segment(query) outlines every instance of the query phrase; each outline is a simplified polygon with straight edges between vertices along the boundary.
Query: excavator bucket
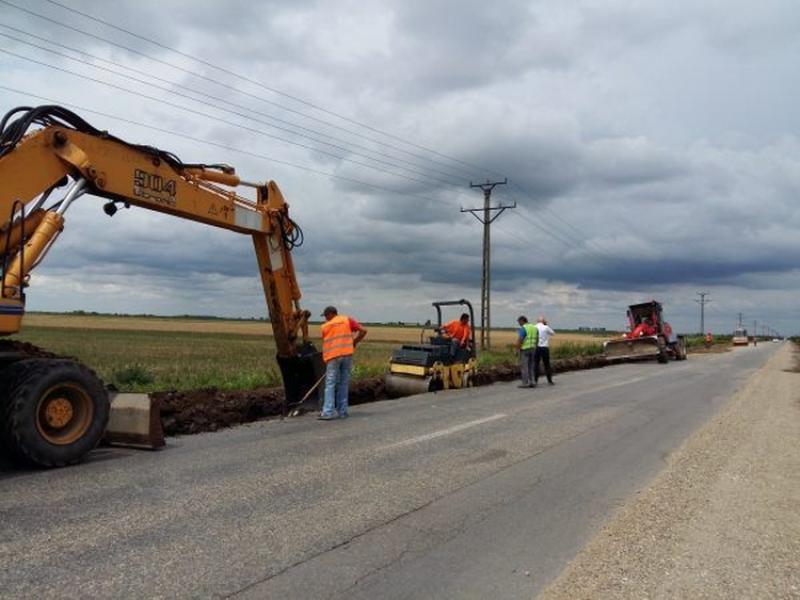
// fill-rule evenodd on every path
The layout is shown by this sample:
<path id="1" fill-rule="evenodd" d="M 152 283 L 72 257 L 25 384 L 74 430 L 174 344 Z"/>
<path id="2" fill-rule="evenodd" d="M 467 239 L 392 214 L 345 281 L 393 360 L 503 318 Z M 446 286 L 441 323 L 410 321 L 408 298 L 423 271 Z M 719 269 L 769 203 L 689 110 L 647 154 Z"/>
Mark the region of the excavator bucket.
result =
<path id="1" fill-rule="evenodd" d="M 662 351 L 657 336 L 647 336 L 634 339 L 622 339 L 606 341 L 604 344 L 604 353 L 609 360 L 626 360 L 649 359 L 657 358 Z"/>
<path id="2" fill-rule="evenodd" d="M 109 444 L 136 448 L 155 449 L 163 447 L 165 442 L 158 401 L 143 393 L 112 393 L 109 420 L 104 439 Z"/>
<path id="3" fill-rule="evenodd" d="M 325 374 L 325 365 L 320 352 L 311 343 L 307 342 L 298 347 L 298 355 L 289 357 L 277 357 L 283 380 L 287 407 L 292 413 L 313 412 L 320 409 L 321 384 Z"/>

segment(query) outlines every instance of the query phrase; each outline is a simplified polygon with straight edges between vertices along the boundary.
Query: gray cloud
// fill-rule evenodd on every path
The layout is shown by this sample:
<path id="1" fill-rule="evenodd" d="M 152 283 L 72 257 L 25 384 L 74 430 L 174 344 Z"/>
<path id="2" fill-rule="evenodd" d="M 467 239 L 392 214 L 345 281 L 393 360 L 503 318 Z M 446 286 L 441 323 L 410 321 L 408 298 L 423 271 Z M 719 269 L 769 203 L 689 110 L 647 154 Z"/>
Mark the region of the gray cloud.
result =
<path id="1" fill-rule="evenodd" d="M 512 185 L 497 188 L 494 201 L 520 205 L 500 218 L 493 229 L 493 279 L 497 318 L 512 318 L 520 304 L 536 302 L 573 325 L 597 319 L 616 325 L 627 297 L 658 295 L 673 302 L 678 323 L 693 324 L 693 287 L 709 287 L 787 327 L 798 327 L 791 303 L 797 293 L 800 168 L 800 85 L 796 77 L 800 44 L 800 15 L 791 2 L 636 5 L 621 1 L 559 6 L 544 2 L 359 4 L 353 2 L 177 3 L 171 12 L 185 14 L 178 27 L 154 0 L 100 4 L 82 0 L 74 6 L 413 142 L 408 145 L 90 22 L 38 0 L 24 5 L 218 80 L 220 86 L 7 9 L 2 20 L 114 60 L 335 137 L 331 142 L 352 148 L 329 156 L 0 55 L 5 84 L 344 177 L 333 180 L 281 164 L 90 115 L 86 117 L 125 137 L 170 148 L 187 159 L 230 162 L 246 177 L 278 179 L 309 241 L 295 255 L 307 303 L 314 304 L 336 297 L 375 318 L 424 316 L 429 299 L 448 293 L 478 297 L 481 225 L 458 208 L 480 206 L 482 197 L 468 182 L 508 175 Z M 140 304 L 143 312 L 214 312 L 251 315 L 261 309 L 260 291 L 248 238 L 133 210 L 107 220 L 98 201 L 87 200 L 70 211 L 66 232 L 33 279 L 31 306 L 76 308 L 84 301 L 99 309 Z M 196 101 L 178 100 L 179 104 L 257 129 L 275 131 Z M 87 274 L 82 285 L 58 295 L 72 271 Z M 716 306 L 719 327 L 736 308 L 732 300 Z M 240 291 L 234 303 L 214 291 L 217 285 Z M 60 65 L 70 65 L 26 47 L 23 53 Z M 267 102 L 279 103 L 314 117 L 304 118 Z M 424 151 L 422 145 L 459 158 L 461 162 Z M 6 100 L 7 107 L 28 101 L 17 95 Z M 352 180 L 413 195 L 392 194 Z M 142 293 L 121 293 L 130 282 Z"/>

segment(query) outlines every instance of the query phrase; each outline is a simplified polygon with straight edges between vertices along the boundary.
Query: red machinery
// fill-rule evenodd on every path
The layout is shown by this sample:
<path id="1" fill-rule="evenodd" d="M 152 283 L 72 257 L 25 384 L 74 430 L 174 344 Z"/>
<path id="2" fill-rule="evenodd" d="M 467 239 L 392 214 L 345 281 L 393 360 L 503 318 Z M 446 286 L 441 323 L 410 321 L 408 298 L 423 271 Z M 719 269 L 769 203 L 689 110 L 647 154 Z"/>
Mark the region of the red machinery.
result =
<path id="1" fill-rule="evenodd" d="M 629 331 L 621 338 L 604 342 L 604 351 L 608 359 L 617 360 L 650 359 L 655 358 L 660 362 L 665 363 L 671 357 L 677 360 L 686 360 L 686 344 L 684 336 L 675 334 L 669 324 L 663 318 L 662 305 L 654 300 L 649 302 L 629 306 L 627 313 L 629 324 Z"/>

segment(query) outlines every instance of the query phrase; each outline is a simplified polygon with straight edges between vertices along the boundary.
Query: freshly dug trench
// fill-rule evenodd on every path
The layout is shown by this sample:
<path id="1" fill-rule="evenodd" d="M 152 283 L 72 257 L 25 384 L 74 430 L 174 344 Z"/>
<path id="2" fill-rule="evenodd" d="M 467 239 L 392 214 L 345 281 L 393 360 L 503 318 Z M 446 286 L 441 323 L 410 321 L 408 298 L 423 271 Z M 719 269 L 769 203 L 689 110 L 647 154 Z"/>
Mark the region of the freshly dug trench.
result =
<path id="1" fill-rule="evenodd" d="M 215 431 L 235 425 L 280 416 L 286 413 L 283 390 L 279 388 L 262 388 L 248 391 L 225 391 L 211 389 L 183 392 L 158 392 L 150 394 L 160 403 L 162 420 L 165 434 L 169 436 Z M 350 383 L 349 402 L 354 405 L 387 399 L 382 376 Z M 498 365 L 479 370 L 475 378 L 475 385 L 481 386 L 503 381 L 512 381 L 520 376 L 519 365 Z M 603 367 L 608 363 L 602 355 L 591 356 L 561 359 L 552 361 L 554 373 Z"/>

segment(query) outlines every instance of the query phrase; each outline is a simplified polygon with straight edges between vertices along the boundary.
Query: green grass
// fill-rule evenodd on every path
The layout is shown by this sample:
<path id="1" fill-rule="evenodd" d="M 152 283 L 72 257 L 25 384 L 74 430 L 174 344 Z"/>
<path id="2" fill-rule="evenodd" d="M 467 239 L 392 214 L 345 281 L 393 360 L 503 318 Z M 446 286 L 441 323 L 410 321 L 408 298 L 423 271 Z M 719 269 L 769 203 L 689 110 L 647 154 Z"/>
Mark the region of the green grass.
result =
<path id="1" fill-rule="evenodd" d="M 26 327 L 23 333 L 15 337 L 60 355 L 72 357 L 93 368 L 105 382 L 112 384 L 122 391 L 146 392 L 168 390 L 188 390 L 214 387 L 225 390 L 252 389 L 257 387 L 280 385 L 280 373 L 275 358 L 276 350 L 272 338 L 249 335 L 208 333 L 73 329 L 44 327 Z M 381 374 L 384 370 L 394 344 L 384 343 L 365 344 L 358 347 L 354 376 L 360 378 Z"/>
<path id="2" fill-rule="evenodd" d="M 686 336 L 687 348 L 697 347 L 701 347 L 705 345 L 705 336 L 703 335 Z M 732 336 L 728 335 L 716 335 L 712 337 L 715 344 L 723 344 L 728 345 L 732 343 Z"/>
<path id="3" fill-rule="evenodd" d="M 77 329 L 27 326 L 23 333 L 15 337 L 60 355 L 73 357 L 94 369 L 105 382 L 115 385 L 121 391 L 145 392 L 171 390 L 189 390 L 213 387 L 225 390 L 238 390 L 281 385 L 280 375 L 275 358 L 276 350 L 272 338 L 243 334 Z M 354 364 L 353 379 L 361 379 L 382 375 L 397 343 L 364 341 L 357 349 Z M 553 359 L 602 352 L 602 343 L 566 343 L 552 350 Z M 479 366 L 486 367 L 501 364 L 515 364 L 517 359 L 511 350 L 479 353 Z"/>

